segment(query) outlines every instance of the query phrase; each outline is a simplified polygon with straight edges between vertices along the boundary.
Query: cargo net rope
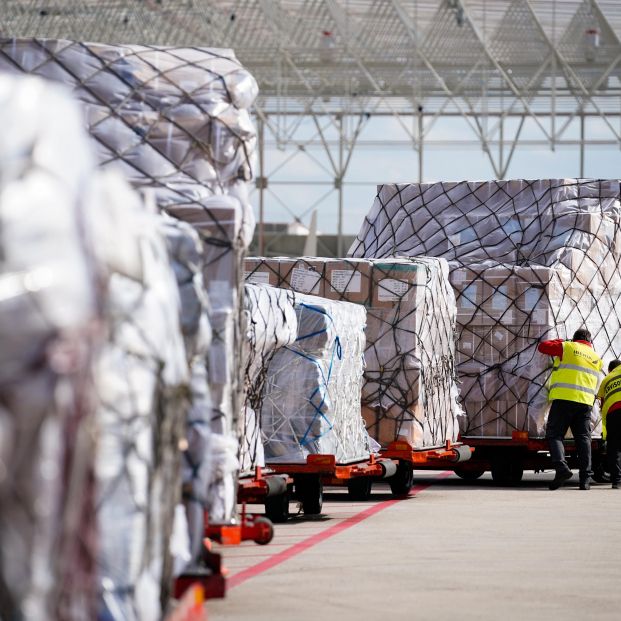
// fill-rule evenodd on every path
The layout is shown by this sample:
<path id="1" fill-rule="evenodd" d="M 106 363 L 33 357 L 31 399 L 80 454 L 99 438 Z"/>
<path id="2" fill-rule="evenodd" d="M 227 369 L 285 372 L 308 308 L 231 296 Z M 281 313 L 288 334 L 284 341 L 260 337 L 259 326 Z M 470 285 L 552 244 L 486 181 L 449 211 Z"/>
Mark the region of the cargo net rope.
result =
<path id="1" fill-rule="evenodd" d="M 458 334 L 458 366 L 461 400 L 467 416 L 461 420 L 461 433 L 468 436 L 510 437 L 514 431 L 526 431 L 532 437 L 543 437 L 548 409 L 547 386 L 552 360 L 536 351 L 540 340 L 557 338 L 570 339 L 577 328 L 585 327 L 591 331 L 595 350 L 607 362 L 621 353 L 620 265 L 621 251 L 619 181 L 562 179 L 530 181 L 524 180 L 422 184 L 394 184 L 379 186 L 375 202 L 349 254 L 353 256 L 435 255 L 449 259 L 450 281 L 456 294 Z M 592 424 L 595 433 L 600 432 L 598 407 L 594 407 Z"/>
<path id="2" fill-rule="evenodd" d="M 298 336 L 298 324 L 294 306 L 295 297 L 293 292 L 269 286 L 246 283 L 244 287 L 244 310 L 242 319 L 243 341 L 244 404 L 240 422 L 241 428 L 239 432 L 240 443 L 239 452 L 240 469 L 243 474 L 258 466 L 265 466 L 265 459 L 259 419 L 263 404 L 263 397 L 270 363 L 277 350 L 294 342 Z"/>
<path id="3" fill-rule="evenodd" d="M 448 281 L 448 267 L 446 261 L 432 258 L 414 259 L 324 259 L 248 258 L 245 264 L 246 281 L 269 283 L 324 298 L 358 304 L 366 309 L 364 382 L 361 395 L 362 412 L 370 436 L 384 446 L 397 439 L 405 439 L 417 448 L 442 445 L 447 440 L 456 440 L 458 431 L 457 418 L 460 414 L 455 372 L 455 297 Z"/>

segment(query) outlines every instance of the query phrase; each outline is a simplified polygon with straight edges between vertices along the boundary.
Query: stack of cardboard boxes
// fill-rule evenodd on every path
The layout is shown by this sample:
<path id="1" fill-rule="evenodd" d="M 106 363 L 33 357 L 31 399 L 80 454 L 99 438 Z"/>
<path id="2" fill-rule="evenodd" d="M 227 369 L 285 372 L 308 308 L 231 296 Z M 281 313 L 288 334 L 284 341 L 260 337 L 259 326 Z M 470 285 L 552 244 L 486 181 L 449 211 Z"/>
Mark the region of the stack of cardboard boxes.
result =
<path id="1" fill-rule="evenodd" d="M 571 338 L 574 330 L 585 325 L 593 334 L 595 350 L 606 359 L 621 354 L 621 283 L 619 267 L 621 252 L 619 181 L 552 180 L 380 185 L 375 203 L 349 253 L 356 257 L 429 254 L 450 259 L 450 278 L 457 300 L 458 354 L 461 399 L 467 415 L 462 420 L 461 431 L 466 436 L 511 437 L 513 431 L 527 431 L 532 438 L 544 435 L 548 407 L 546 383 L 552 361 L 536 351 L 538 341 L 548 338 Z M 597 407 L 592 420 L 595 433 L 599 431 Z"/>
<path id="2" fill-rule="evenodd" d="M 457 433 L 457 390 L 454 380 L 454 338 L 455 300 L 447 279 L 448 268 L 445 261 L 436 259 L 394 259 L 377 261 L 364 259 L 279 258 L 269 259 L 248 258 L 245 264 L 246 281 L 266 283 L 333 300 L 342 300 L 366 306 L 367 311 L 365 369 L 362 397 L 363 413 L 370 435 L 384 446 L 397 438 L 407 439 L 414 447 L 438 446 L 448 439 L 455 440 Z"/>

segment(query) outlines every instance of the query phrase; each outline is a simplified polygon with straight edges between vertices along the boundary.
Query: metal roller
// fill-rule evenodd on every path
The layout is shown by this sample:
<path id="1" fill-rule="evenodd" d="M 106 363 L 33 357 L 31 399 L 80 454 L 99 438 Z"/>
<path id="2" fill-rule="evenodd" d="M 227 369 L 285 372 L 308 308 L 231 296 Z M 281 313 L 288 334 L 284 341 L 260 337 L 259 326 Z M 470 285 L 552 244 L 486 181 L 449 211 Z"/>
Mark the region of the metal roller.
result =
<path id="1" fill-rule="evenodd" d="M 270 476 L 265 478 L 267 485 L 267 492 L 266 497 L 276 496 L 284 494 L 287 490 L 287 485 L 285 477 L 279 476 Z"/>
<path id="2" fill-rule="evenodd" d="M 471 457 L 471 451 L 469 446 L 463 445 L 461 446 L 453 447 L 452 449 L 454 457 L 452 460 L 454 462 L 463 462 L 468 461 Z"/>
<path id="3" fill-rule="evenodd" d="M 397 468 L 397 464 L 392 460 L 384 459 L 377 462 L 382 468 L 382 473 L 381 478 L 387 478 L 391 477 L 396 474 Z"/>

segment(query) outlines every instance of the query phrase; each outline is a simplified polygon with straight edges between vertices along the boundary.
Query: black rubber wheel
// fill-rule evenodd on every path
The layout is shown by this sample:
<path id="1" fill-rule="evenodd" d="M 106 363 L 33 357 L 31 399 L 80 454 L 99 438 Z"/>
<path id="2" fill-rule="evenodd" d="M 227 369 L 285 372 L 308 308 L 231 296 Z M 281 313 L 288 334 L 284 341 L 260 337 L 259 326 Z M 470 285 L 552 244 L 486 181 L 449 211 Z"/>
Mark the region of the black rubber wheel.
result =
<path id="1" fill-rule="evenodd" d="M 503 485 L 517 485 L 522 479 L 524 470 L 522 461 L 519 458 L 511 459 L 504 458 L 492 460 L 491 469 L 492 478 L 495 483 Z"/>
<path id="2" fill-rule="evenodd" d="M 454 472 L 457 476 L 466 481 L 474 481 L 478 479 L 485 473 L 485 469 L 469 469 L 455 468 Z"/>
<path id="3" fill-rule="evenodd" d="M 369 477 L 360 477 L 358 478 L 354 478 L 349 480 L 347 485 L 348 489 L 348 495 L 351 500 L 358 501 L 366 501 L 370 499 L 372 490 L 372 479 Z"/>
<path id="4" fill-rule="evenodd" d="M 259 517 L 254 520 L 254 524 L 260 528 L 260 532 L 254 540 L 254 542 L 260 545 L 265 545 L 271 542 L 274 535 L 274 531 L 272 523 L 270 520 L 264 517 Z"/>
<path id="5" fill-rule="evenodd" d="M 397 468 L 397 472 L 391 477 L 388 480 L 391 490 L 393 495 L 398 497 L 408 495 L 414 483 L 413 467 L 411 463 L 406 461 L 399 461 Z"/>
<path id="6" fill-rule="evenodd" d="M 317 515 L 321 513 L 323 502 L 323 486 L 321 480 L 318 476 L 300 476 L 295 479 L 295 485 L 297 498 L 301 502 L 303 511 L 305 515 Z"/>
<path id="7" fill-rule="evenodd" d="M 274 523 L 282 523 L 288 520 L 289 514 L 289 498 L 288 493 L 285 493 L 265 498 L 265 516 Z"/>

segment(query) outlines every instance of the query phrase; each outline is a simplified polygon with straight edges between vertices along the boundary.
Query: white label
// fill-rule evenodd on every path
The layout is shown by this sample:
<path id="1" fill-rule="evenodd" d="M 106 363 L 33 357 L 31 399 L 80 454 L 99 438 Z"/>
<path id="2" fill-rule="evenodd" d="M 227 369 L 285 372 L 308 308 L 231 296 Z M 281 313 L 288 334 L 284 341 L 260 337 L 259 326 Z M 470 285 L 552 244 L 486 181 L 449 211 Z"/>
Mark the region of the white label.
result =
<path id="1" fill-rule="evenodd" d="M 378 282 L 378 301 L 400 301 L 398 300 L 408 301 L 410 284 L 400 280 L 391 279 L 384 279 Z"/>
<path id="2" fill-rule="evenodd" d="M 244 280 L 250 283 L 266 284 L 270 284 L 269 281 L 270 273 L 266 272 L 260 272 L 257 271 L 253 272 L 244 272 Z"/>
<path id="3" fill-rule="evenodd" d="M 321 276 L 318 272 L 301 268 L 295 268 L 292 270 L 291 283 L 291 288 L 296 292 L 316 294 L 319 292 L 319 283 Z"/>
<path id="4" fill-rule="evenodd" d="M 361 273 L 354 270 L 333 270 L 331 274 L 331 291 L 342 293 L 361 293 Z"/>

